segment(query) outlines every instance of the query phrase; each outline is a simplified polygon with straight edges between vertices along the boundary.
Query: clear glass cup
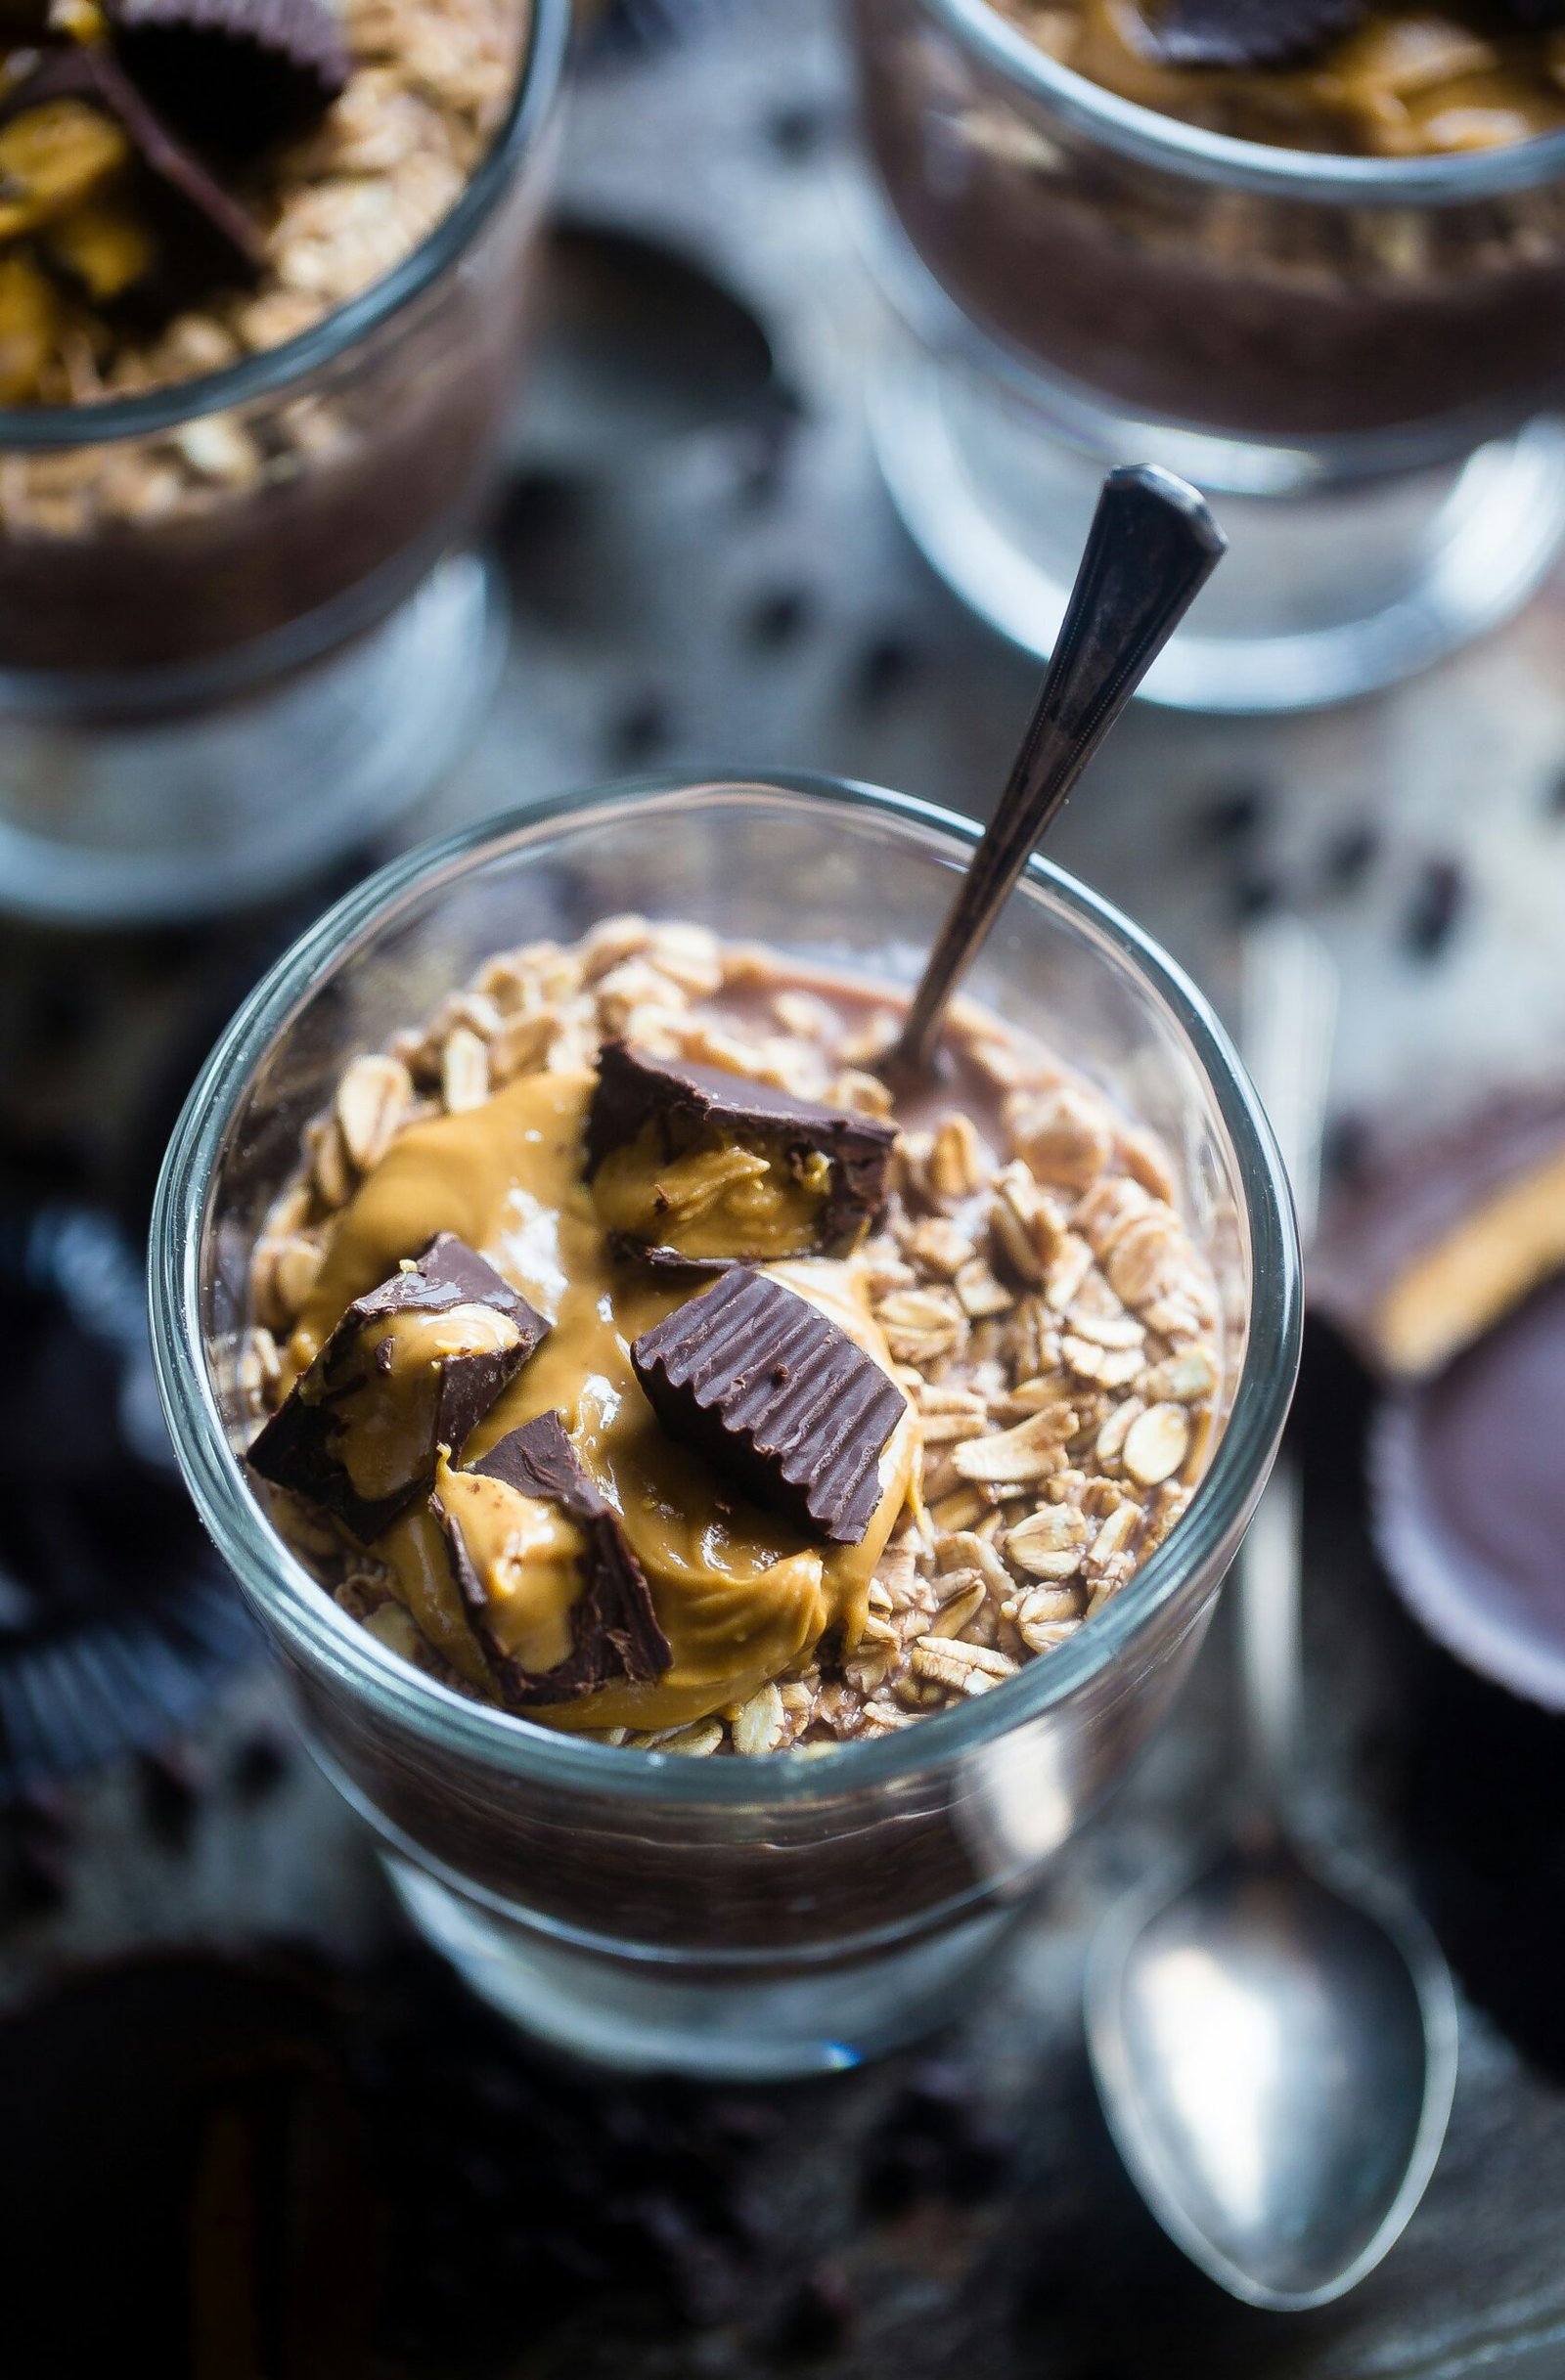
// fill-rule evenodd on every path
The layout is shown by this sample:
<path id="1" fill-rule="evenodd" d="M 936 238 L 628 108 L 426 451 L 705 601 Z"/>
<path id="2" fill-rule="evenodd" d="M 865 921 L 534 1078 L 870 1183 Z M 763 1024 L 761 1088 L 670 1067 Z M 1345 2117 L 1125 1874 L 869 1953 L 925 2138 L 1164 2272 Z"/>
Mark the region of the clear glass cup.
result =
<path id="1" fill-rule="evenodd" d="M 537 238 L 570 14 L 569 0 L 533 0 L 514 94 L 495 142 L 446 218 L 398 267 L 297 337 L 171 387 L 90 405 L 0 408 L 0 905 L 53 919 L 118 923 L 191 914 L 272 893 L 360 842 L 433 783 L 480 714 L 503 649 L 503 613 L 470 535 L 500 456 L 531 304 Z"/>
<path id="2" fill-rule="evenodd" d="M 192 1095 L 168 1155 L 152 1227 L 155 1355 L 174 1444 L 204 1521 L 291 1678 L 318 1759 L 368 1823 L 412 1918 L 492 2003 L 559 2046 L 622 2064 L 766 2077 L 851 2064 L 936 2021 L 1164 1712 L 1185 1671 L 1273 1458 L 1296 1374 L 1300 1321 L 1298 1256 L 1290 1202 L 1272 1135 L 1230 1045 L 1189 982 L 1133 925 L 1059 870 L 1035 859 L 974 972 L 973 991 L 1106 1083 L 1166 1140 L 1226 1311 L 1224 1428 L 1190 1512 L 1102 1615 L 997 1691 L 886 1739 L 810 1758 L 694 1760 L 581 1741 L 459 1697 L 400 1661 L 336 1607 L 267 1522 L 238 1460 L 246 1432 L 234 1378 L 251 1251 L 265 1213 L 346 1059 L 428 1011 L 492 950 L 539 936 L 567 940 L 627 907 L 767 943 L 810 961 L 910 986 L 976 837 L 972 824 L 897 794 L 789 775 L 761 783 L 654 779 L 548 805 L 401 859 L 338 905 L 273 970 L 231 1026 Z"/>
<path id="3" fill-rule="evenodd" d="M 1507 616 L 1539 582 L 1565 537 L 1565 428 L 1554 417 L 1565 383 L 1565 133 L 1488 152 L 1395 160 L 1310 154 L 1214 134 L 1124 100 L 1063 67 L 985 0 L 850 0 L 866 140 L 885 200 L 863 213 L 891 318 L 872 395 L 876 443 L 895 501 L 927 555 L 972 606 L 1024 645 L 1049 650 L 1103 468 L 1124 461 L 1162 461 L 1217 497 L 1231 552 L 1146 684 L 1152 698 L 1194 708 L 1259 710 L 1335 700 L 1408 674 Z"/>

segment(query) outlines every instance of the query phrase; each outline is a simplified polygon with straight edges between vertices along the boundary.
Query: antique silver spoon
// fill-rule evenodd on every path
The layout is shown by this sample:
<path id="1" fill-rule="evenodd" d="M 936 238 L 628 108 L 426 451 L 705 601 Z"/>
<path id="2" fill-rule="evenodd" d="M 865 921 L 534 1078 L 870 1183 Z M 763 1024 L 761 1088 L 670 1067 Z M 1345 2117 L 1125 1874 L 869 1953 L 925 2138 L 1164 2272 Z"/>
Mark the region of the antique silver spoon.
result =
<path id="1" fill-rule="evenodd" d="M 1156 2219 L 1189 2257 L 1234 2296 L 1258 2306 L 1293 2312 L 1329 2303 L 1359 2282 L 1396 2242 L 1421 2198 L 1445 2137 L 1456 2068 L 1456 2017 L 1451 1979 L 1440 1951 L 1418 1916 L 1359 1881 L 1326 1880 L 1291 1844 L 1282 1816 L 1298 1695 L 1299 1519 L 1296 1476 L 1284 1462 L 1267 1490 L 1239 1561 L 1240 1659 L 1248 1764 L 1238 1824 L 1219 1851 L 1127 1898 L 1104 1924 L 1090 1955 L 1086 2006 L 1089 2048 L 1106 2118 L 1128 2168 Z M 1280 918 L 1254 931 L 1246 954 L 1246 1051 L 1293 1178 L 1302 1240 L 1313 1230 L 1336 977 L 1321 946 L 1297 922 Z"/>

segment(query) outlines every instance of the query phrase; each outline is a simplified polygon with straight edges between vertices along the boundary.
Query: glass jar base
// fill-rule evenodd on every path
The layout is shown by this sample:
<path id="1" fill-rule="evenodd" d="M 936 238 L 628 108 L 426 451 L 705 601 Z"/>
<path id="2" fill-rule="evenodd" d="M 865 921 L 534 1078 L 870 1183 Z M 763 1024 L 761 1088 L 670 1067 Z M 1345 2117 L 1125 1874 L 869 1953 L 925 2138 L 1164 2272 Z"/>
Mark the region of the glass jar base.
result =
<path id="1" fill-rule="evenodd" d="M 280 894 L 378 833 L 436 781 L 470 733 L 497 681 L 504 650 L 503 609 L 489 565 L 472 552 L 443 559 L 401 606 L 372 630 L 303 665 L 266 679 L 241 654 L 195 672 L 55 684 L 48 680 L 0 677 L 0 906 L 51 923 L 134 926 L 209 914 Z"/>
<path id="2" fill-rule="evenodd" d="M 1145 681 L 1144 697 L 1172 708 L 1254 714 L 1310 708 L 1360 695 L 1416 673 L 1507 619 L 1538 586 L 1565 541 L 1565 423 L 1545 417 L 1453 463 L 1329 488 L 1222 496 L 1216 507 L 1230 547 L 1224 564 Z M 906 527 L 935 569 L 972 609 L 1022 647 L 1046 658 L 1052 647 L 1104 470 L 1121 462 L 1163 462 L 1189 474 L 1188 442 L 1133 427 L 1104 413 L 1093 440 L 1053 419 L 1044 392 L 928 348 L 897 323 L 871 385 L 871 423 L 882 473 Z M 1245 448 L 1225 440 L 1224 484 L 1243 487 Z M 1265 487 L 1273 453 L 1260 454 L 1252 483 Z"/>
<path id="3" fill-rule="evenodd" d="M 571 2056 L 625 2071 L 677 2073 L 709 2080 L 763 2082 L 845 2070 L 911 2041 L 952 2017 L 971 1992 L 972 1973 L 1013 1922 L 1013 1910 L 988 1910 L 937 1935 L 847 1963 L 811 1962 L 751 1979 L 740 1970 L 722 1975 L 631 1953 L 612 1958 L 541 1932 L 518 1912 L 514 1917 L 403 1859 L 382 1851 L 381 1859 L 400 1902 L 419 1932 L 449 1961 L 477 1995 L 527 2033 Z"/>

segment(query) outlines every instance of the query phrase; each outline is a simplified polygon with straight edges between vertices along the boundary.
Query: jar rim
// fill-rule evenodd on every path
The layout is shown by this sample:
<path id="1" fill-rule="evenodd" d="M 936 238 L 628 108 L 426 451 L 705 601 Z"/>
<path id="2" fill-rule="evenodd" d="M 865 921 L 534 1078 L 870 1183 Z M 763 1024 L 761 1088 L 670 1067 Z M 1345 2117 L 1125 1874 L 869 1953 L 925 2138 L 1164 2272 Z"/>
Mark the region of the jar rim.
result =
<path id="1" fill-rule="evenodd" d="M 196 419 L 251 401 L 317 374 L 399 312 L 457 262 L 482 231 L 548 121 L 561 79 L 569 36 L 571 0 L 530 0 L 526 41 L 506 117 L 455 203 L 424 239 L 387 273 L 295 336 L 226 367 L 140 394 L 86 404 L 0 407 L 0 453 L 63 451 L 136 437 L 156 435 Z"/>
<path id="2" fill-rule="evenodd" d="M 1178 964 L 1116 908 L 1051 861 L 1032 857 L 1023 883 L 1091 931 L 1174 1021 L 1212 1091 L 1238 1175 L 1250 1243 L 1252 1295 L 1243 1359 L 1227 1427 L 1186 1514 L 1094 1623 L 990 1694 L 940 1712 L 876 1742 L 839 1744 L 827 1759 L 755 1761 L 701 1760 L 581 1740 L 462 1697 L 411 1666 L 341 1610 L 268 1522 L 229 1441 L 214 1389 L 200 1315 L 212 1186 L 230 1123 L 260 1064 L 323 977 L 387 925 L 397 910 L 530 842 L 549 848 L 553 830 L 597 825 L 627 806 L 671 812 L 722 799 L 871 813 L 929 846 L 971 850 L 981 829 L 972 821 L 905 794 L 812 772 L 781 771 L 759 777 L 670 771 L 562 795 L 417 848 L 371 876 L 307 930 L 247 997 L 209 1057 L 177 1124 L 157 1185 L 150 1233 L 149 1283 L 155 1366 L 176 1456 L 204 1525 L 252 1604 L 407 1733 L 482 1762 L 610 1799 L 737 1805 L 812 1803 L 906 1780 L 973 1754 L 1057 1704 L 1106 1671 L 1197 1569 L 1225 1553 L 1262 1487 L 1291 1397 L 1303 1326 L 1300 1258 L 1286 1175 L 1270 1124 L 1222 1025 Z"/>
<path id="3" fill-rule="evenodd" d="M 1276 147 L 1194 126 L 1109 91 L 1055 60 L 986 0 L 917 0 L 964 47 L 995 72 L 1076 128 L 1121 154 L 1188 179 L 1296 200 L 1377 206 L 1455 204 L 1528 188 L 1565 175 L 1565 129 L 1491 150 L 1408 158 L 1362 157 Z"/>

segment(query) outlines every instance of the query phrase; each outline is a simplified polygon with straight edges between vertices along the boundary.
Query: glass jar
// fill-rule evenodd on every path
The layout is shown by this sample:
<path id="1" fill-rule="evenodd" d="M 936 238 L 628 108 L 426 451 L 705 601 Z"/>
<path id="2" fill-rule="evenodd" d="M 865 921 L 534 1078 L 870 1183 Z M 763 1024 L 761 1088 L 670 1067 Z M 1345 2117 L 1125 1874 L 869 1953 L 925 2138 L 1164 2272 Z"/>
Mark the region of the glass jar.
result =
<path id="1" fill-rule="evenodd" d="M 500 457 L 531 301 L 539 222 L 569 20 L 569 0 L 532 0 L 514 94 L 495 141 L 446 217 L 393 271 L 298 336 L 220 370 L 141 395 L 73 406 L 0 408 L 0 904 L 48 918 L 117 923 L 189 915 L 267 894 L 315 870 L 379 828 L 434 781 L 481 712 L 504 643 L 494 590 L 469 540 Z"/>
<path id="2" fill-rule="evenodd" d="M 234 1380 L 251 1251 L 268 1208 L 345 1061 L 428 1011 L 496 948 L 537 936 L 568 941 L 628 906 L 909 987 L 977 837 L 971 823 L 888 792 L 792 775 L 766 783 L 650 781 L 557 803 L 398 859 L 326 917 L 260 985 L 209 1061 L 174 1136 L 153 1219 L 152 1291 L 156 1357 L 174 1443 L 204 1521 L 291 1677 L 318 1758 L 369 1824 L 412 1917 L 488 1999 L 557 2045 L 626 2064 L 764 2077 L 849 2064 L 936 2020 L 1162 1715 L 1185 1671 L 1274 1455 L 1293 1386 L 1299 1339 L 1298 1256 L 1287 1190 L 1269 1128 L 1228 1040 L 1187 980 L 1128 921 L 1057 869 L 1035 859 L 973 974 L 973 992 L 1098 1079 L 1169 1146 L 1190 1226 L 1214 1269 L 1226 1321 L 1222 1434 L 1187 1516 L 1099 1617 L 1000 1689 L 887 1738 L 808 1758 L 693 1760 L 574 1739 L 456 1696 L 404 1663 L 340 1610 L 268 1523 L 239 1460 L 247 1432 Z"/>
<path id="3" fill-rule="evenodd" d="M 1565 386 L 1565 133 L 1480 153 L 1394 160 L 1319 154 L 1218 135 L 1122 99 L 1064 67 L 985 0 L 852 0 L 867 146 L 889 204 L 872 238 L 897 318 L 873 396 L 877 440 L 892 490 L 920 544 L 968 600 L 1020 641 L 1047 651 L 1104 464 L 1159 460 L 1217 495 L 1231 555 L 1147 683 L 1153 697 L 1196 707 L 1261 709 L 1337 698 L 1407 674 L 1503 617 L 1536 586 L 1565 536 L 1565 432 L 1551 415 Z"/>

